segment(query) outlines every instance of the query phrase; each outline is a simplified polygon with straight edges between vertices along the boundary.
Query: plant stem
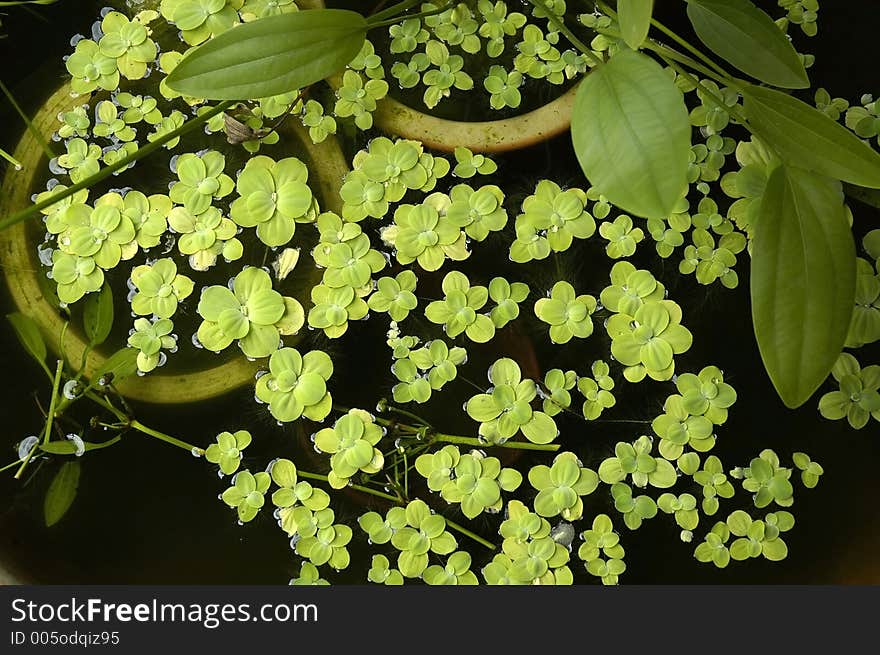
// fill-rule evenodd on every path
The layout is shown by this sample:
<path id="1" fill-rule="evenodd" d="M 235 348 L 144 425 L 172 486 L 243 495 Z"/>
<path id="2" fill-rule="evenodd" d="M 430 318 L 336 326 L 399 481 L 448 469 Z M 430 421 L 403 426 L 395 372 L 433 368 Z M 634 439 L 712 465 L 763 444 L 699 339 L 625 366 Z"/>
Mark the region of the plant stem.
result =
<path id="1" fill-rule="evenodd" d="M 543 0 L 527 0 L 532 4 L 544 12 L 547 16 L 548 21 L 554 25 L 588 60 L 590 60 L 593 66 L 597 66 L 604 63 L 602 59 L 596 56 L 592 50 L 586 45 L 565 25 L 564 21 L 551 10 Z"/>
<path id="2" fill-rule="evenodd" d="M 50 403 L 45 429 L 43 443 L 48 443 L 50 437 L 56 409 L 56 405 L 64 364 L 63 360 L 58 360 L 57 362 Z M 36 443 L 24 459 L 15 475 L 15 479 L 19 479 L 30 461 L 34 453 L 37 449 Z"/>
<path id="3" fill-rule="evenodd" d="M 17 170 L 22 170 L 22 164 L 11 155 L 4 150 L 0 148 L 0 156 L 8 162 Z"/>
<path id="4" fill-rule="evenodd" d="M 649 420 L 641 420 L 619 419 L 595 419 L 594 422 L 599 423 L 609 423 L 632 424 L 650 424 L 653 422 Z"/>
<path id="5" fill-rule="evenodd" d="M 23 121 L 28 129 L 40 145 L 49 160 L 53 158 L 57 155 L 53 151 L 44 137 L 36 128 L 36 127 L 19 105 L 10 91 L 0 79 L 0 89 Z"/>
<path id="6" fill-rule="evenodd" d="M 491 447 L 495 447 L 522 450 L 527 450 L 553 452 L 558 451 L 560 446 L 557 444 L 536 444 L 529 442 L 516 442 L 510 441 L 500 444 L 487 443 L 475 438 L 452 435 L 436 432 L 428 433 L 434 441 L 457 444 L 468 445 L 480 448 Z"/>
<path id="7" fill-rule="evenodd" d="M 368 24 L 372 21 L 381 21 L 400 14 L 408 10 L 424 0 L 403 0 L 403 1 L 393 5 L 383 10 L 376 11 L 368 17 Z M 384 4 L 384 2 L 379 5 Z"/>
<path id="8" fill-rule="evenodd" d="M 409 470 L 407 460 L 406 452 L 404 451 L 402 454 L 403 459 L 404 475 L 404 496 L 407 497 L 409 496 L 408 485 L 408 474 Z"/>
<path id="9" fill-rule="evenodd" d="M 495 550 L 496 546 L 468 529 L 453 521 L 447 518 L 445 520 L 448 527 L 466 536 L 479 543 L 490 550 Z"/>
<path id="10" fill-rule="evenodd" d="M 650 23 L 678 44 L 706 63 L 709 67 L 715 71 L 714 73 L 698 65 L 696 61 L 690 60 L 692 67 L 718 80 L 717 74 L 721 76 L 721 80 L 724 84 L 728 84 L 731 79 L 727 72 L 706 55 L 670 29 L 658 21 L 652 18 Z M 602 12 L 612 18 L 618 18 L 617 13 L 601 0 L 597 0 L 596 4 Z M 666 47 L 651 41 L 646 41 L 643 47 L 655 50 L 657 46 Z M 613 33 L 616 38 L 623 38 L 619 33 Z M 608 31 L 610 35 L 613 31 Z"/>
<path id="11" fill-rule="evenodd" d="M 139 160 L 157 150 L 166 143 L 185 134 L 208 121 L 215 116 L 224 112 L 236 103 L 235 101 L 225 101 L 205 113 L 191 118 L 178 128 L 143 146 L 130 155 L 107 167 L 102 169 L 97 173 L 67 188 L 59 193 L 52 194 L 45 199 L 1 220 L 0 221 L 0 231 L 38 214 L 41 210 L 53 205 L 83 189 L 89 188 L 117 171 L 125 168 L 132 163 Z"/>
<path id="12" fill-rule="evenodd" d="M 368 16 L 372 16 L 382 11 L 387 4 L 388 0 L 381 0 L 372 10 Z"/>
<path id="13" fill-rule="evenodd" d="M 372 496 L 393 502 L 398 505 L 402 505 L 408 503 L 408 498 L 395 497 L 389 494 L 359 485 L 349 484 L 346 488 L 362 492 Z M 476 534 L 470 530 L 447 518 L 445 520 L 448 527 L 470 538 L 491 550 L 496 550 L 495 545 Z M 327 476 L 300 470 L 297 471 L 298 476 L 307 479 L 329 483 Z"/>
<path id="14" fill-rule="evenodd" d="M 658 21 L 652 18 L 651 24 L 682 47 L 712 68 L 720 75 L 726 78 L 730 77 L 728 73 L 719 65 L 697 48 L 692 45 L 686 40 L 670 29 Z"/>
<path id="15" fill-rule="evenodd" d="M 129 427 L 149 436 L 153 437 L 170 444 L 186 450 L 192 453 L 204 454 L 205 450 L 149 427 L 141 423 L 137 419 L 133 419 L 128 422 Z"/>
<path id="16" fill-rule="evenodd" d="M 732 78 L 726 75 L 720 76 L 712 70 L 704 66 L 690 57 L 681 53 L 670 47 L 653 41 L 646 41 L 644 47 L 653 51 L 662 57 L 665 56 L 680 63 L 687 65 L 720 83 L 724 86 L 736 86 L 736 81 Z"/>
<path id="17" fill-rule="evenodd" d="M 725 103 L 723 99 L 706 86 L 702 81 L 695 77 L 673 61 L 672 58 L 660 54 L 659 56 L 680 75 L 686 77 L 702 91 L 712 102 L 735 118 L 745 127 L 749 129 L 747 120 L 738 108 L 729 106 Z"/>
<path id="18" fill-rule="evenodd" d="M 346 488 L 352 489 L 361 492 L 386 500 L 396 503 L 400 503 L 403 499 L 365 486 L 350 484 Z M 317 474 L 305 471 L 297 470 L 297 475 L 303 478 L 329 483 L 328 476 Z"/>
<path id="19" fill-rule="evenodd" d="M 390 405 L 387 405 L 387 409 L 388 411 L 396 413 L 414 420 L 429 428 L 432 427 L 430 423 L 413 413 L 398 407 Z"/>
<path id="20" fill-rule="evenodd" d="M 415 14 L 402 16 L 397 16 L 384 20 L 377 20 L 374 15 L 367 21 L 369 29 L 379 28 L 400 23 L 403 19 L 419 19 L 440 14 L 454 7 L 455 5 L 455 0 L 453 0 L 436 9 Z"/>
<path id="21" fill-rule="evenodd" d="M 17 459 L 9 464 L 1 468 L 0 467 L 0 472 L 5 472 L 5 471 L 15 467 L 16 466 L 20 465 L 21 461 Z"/>
<path id="22" fill-rule="evenodd" d="M 56 411 L 57 399 L 59 394 L 61 377 L 62 377 L 64 361 L 58 359 L 56 366 L 55 374 L 53 382 L 53 389 L 48 412 L 44 435 L 43 444 L 48 443 L 51 435 L 51 431 L 55 416 Z"/>
<path id="23" fill-rule="evenodd" d="M 853 198 L 876 208 L 880 208 L 880 190 L 874 189 L 870 189 L 847 183 L 844 183 L 844 190 L 845 194 Z"/>

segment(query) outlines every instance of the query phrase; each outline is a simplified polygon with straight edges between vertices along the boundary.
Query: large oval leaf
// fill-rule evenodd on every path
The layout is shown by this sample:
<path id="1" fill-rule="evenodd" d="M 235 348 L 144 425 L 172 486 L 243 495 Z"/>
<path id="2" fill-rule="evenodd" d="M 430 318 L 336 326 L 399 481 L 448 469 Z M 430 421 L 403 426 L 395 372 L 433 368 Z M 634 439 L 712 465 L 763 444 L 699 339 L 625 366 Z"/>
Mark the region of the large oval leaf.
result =
<path id="1" fill-rule="evenodd" d="M 766 83 L 785 88 L 807 88 L 810 83 L 805 69 L 794 47 L 768 14 L 758 8 L 748 0 L 688 0 L 687 14 L 700 40 L 715 53 L 743 72 Z"/>
<path id="2" fill-rule="evenodd" d="M 44 518 L 46 526 L 50 527 L 59 521 L 66 513 L 74 501 L 78 488 L 80 476 L 80 463 L 76 461 L 66 463 L 61 467 L 49 486 L 44 503 Z"/>
<path id="3" fill-rule="evenodd" d="M 286 93 L 315 83 L 343 69 L 360 51 L 364 43 L 367 26 L 365 18 L 354 11 L 335 9 L 313 9 L 262 18 L 230 29 L 191 51 L 168 76 L 167 83 L 170 88 L 180 93 L 196 97 L 220 100 L 259 98 Z"/>
<path id="4" fill-rule="evenodd" d="M 10 322 L 19 340 L 27 352 L 38 362 L 44 364 L 47 354 L 47 347 L 37 324 L 32 318 L 19 312 L 7 314 L 7 318 Z"/>
<path id="5" fill-rule="evenodd" d="M 114 311 L 113 294 L 109 284 L 105 284 L 97 293 L 89 294 L 84 301 L 83 316 L 84 332 L 91 345 L 100 345 L 108 338 L 114 321 Z"/>
<path id="6" fill-rule="evenodd" d="M 880 155 L 844 127 L 813 107 L 783 92 L 753 85 L 745 85 L 743 89 L 745 112 L 751 129 L 776 150 L 789 164 L 817 171 L 830 177 L 868 188 L 880 188 Z"/>
<path id="7" fill-rule="evenodd" d="M 634 49 L 639 49 L 648 36 L 653 10 L 654 0 L 618 0 L 617 8 L 620 27 L 622 35 L 627 45 Z"/>
<path id="8" fill-rule="evenodd" d="M 581 84 L 577 92 L 571 126 L 572 141 L 579 162 L 587 178 L 610 202 L 635 215 L 651 218 L 667 217 L 688 189 L 687 172 L 691 143 L 691 127 L 682 93 L 658 64 L 646 55 L 625 49 L 615 54 L 608 62 L 596 67 Z"/>
<path id="9" fill-rule="evenodd" d="M 856 260 L 854 240 L 847 221 L 840 182 L 815 173 L 782 165 L 772 173 L 763 197 L 753 242 L 751 273 L 751 292 L 753 323 L 760 352 L 766 369 L 783 402 L 790 408 L 802 405 L 826 378 L 844 345 L 854 305 Z"/>

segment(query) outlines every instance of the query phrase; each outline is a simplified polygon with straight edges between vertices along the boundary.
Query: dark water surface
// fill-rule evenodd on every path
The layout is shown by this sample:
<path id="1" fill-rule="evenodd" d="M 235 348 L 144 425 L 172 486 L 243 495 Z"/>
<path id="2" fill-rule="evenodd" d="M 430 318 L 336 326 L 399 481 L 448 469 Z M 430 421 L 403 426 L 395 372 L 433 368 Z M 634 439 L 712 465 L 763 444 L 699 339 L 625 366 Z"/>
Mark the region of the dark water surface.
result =
<path id="1" fill-rule="evenodd" d="M 756 559 L 721 571 L 693 560 L 693 545 L 682 544 L 672 517 L 659 516 L 634 533 L 622 530 L 627 566 L 624 583 L 880 583 L 878 500 L 880 496 L 880 433 L 874 420 L 861 432 L 820 417 L 815 405 L 828 384 L 800 410 L 788 411 L 777 398 L 763 370 L 751 330 L 746 255 L 739 257 L 740 286 L 735 291 L 698 285 L 692 276 L 679 277 L 676 257 L 659 260 L 648 236 L 633 263 L 653 271 L 684 310 L 684 324 L 694 332 L 694 346 L 677 360 L 677 371 L 696 371 L 708 364 L 719 365 L 740 396 L 714 450 L 728 469 L 745 464 L 763 448 L 774 448 L 787 465 L 792 451 L 805 451 L 826 468 L 818 488 L 810 492 L 796 481 L 795 528 L 785 536 L 791 554 L 783 564 Z M 67 517 L 50 529 L 42 524 L 42 500 L 59 463 L 51 461 L 31 467 L 26 486 L 0 475 L 0 550 L 3 558 L 33 581 L 64 583 L 284 583 L 299 570 L 299 560 L 267 511 L 246 527 L 237 526 L 233 513 L 216 497 L 226 486 L 205 462 L 134 432 L 116 446 L 84 456 L 79 494 Z M 499 183 L 509 197 L 509 229 L 474 248 L 474 257 L 458 266 L 477 284 L 499 274 L 529 283 L 533 292 L 516 324 L 488 347 L 465 343 L 471 357 L 461 376 L 483 384 L 487 364 L 504 353 L 516 357 L 525 368 L 574 368 L 585 374 L 594 358 L 608 359 L 608 340 L 599 324 L 592 338 L 566 349 L 551 345 L 530 311 L 536 293 L 565 276 L 582 293 L 597 295 L 608 282 L 609 261 L 599 236 L 576 244 L 561 256 L 524 267 L 506 261 L 516 206 L 543 176 L 565 185 L 583 185 L 566 136 L 521 153 L 499 158 Z M 62 56 L 70 51 L 69 38 L 76 32 L 87 34 L 103 3 L 63 0 L 57 5 L 36 10 L 48 23 L 18 9 L 4 17 L 0 75 L 30 111 L 57 86 L 63 75 Z M 203 447 L 221 430 L 247 427 L 256 435 L 242 466 L 261 471 L 273 457 L 290 456 L 302 469 L 322 470 L 295 427 L 279 428 L 248 388 L 199 405 L 134 407 L 140 421 Z M 879 89 L 874 37 L 880 18 L 874 2 L 826 2 L 820 13 L 820 34 L 805 47 L 818 55 L 811 73 L 814 84 L 852 101 Z M 391 393 L 390 355 L 383 341 L 388 320 L 376 315 L 370 321 L 353 323 L 344 339 L 329 341 L 310 332 L 299 349 L 322 348 L 331 354 L 336 369 L 330 385 L 336 402 L 371 409 L 380 397 Z M 13 446 L 43 423 L 32 393 L 48 396 L 44 377 L 20 349 L 6 322 L 0 322 L 5 383 L 0 404 L 2 465 L 14 458 Z M 634 440 L 646 426 L 600 422 L 587 424 L 568 418 L 557 418 L 565 445 L 595 469 L 617 440 Z M 602 418 L 640 420 L 656 416 L 673 385 L 645 383 L 633 386 L 620 379 L 614 391 L 619 403 Z M 429 403 L 424 415 L 450 433 L 475 434 L 476 426 L 458 408 L 475 391 L 460 378 Z M 333 581 L 362 582 L 370 557 L 356 525 L 352 565 L 345 573 L 327 576 Z M 0 113 L 0 146 L 12 149 L 22 127 L 5 102 Z M 880 211 L 852 202 L 858 235 L 879 225 Z M 734 508 L 749 509 L 747 494 L 742 491 L 713 518 L 702 517 L 698 535 Z M 362 507 L 351 498 L 334 504 L 338 522 L 353 524 Z M 606 510 L 619 523 L 602 490 L 586 499 L 587 515 Z M 863 365 L 880 362 L 877 344 L 855 353 Z M 431 327 L 416 318 L 405 324 L 407 334 L 427 334 Z M 578 581 L 593 582 L 575 556 L 570 564 Z M 441 278 L 421 277 L 419 295 L 438 295 L 429 288 Z M 491 540 L 490 522 L 478 519 L 471 525 Z M 460 545 L 478 557 L 480 547 L 460 538 Z M 680 10 L 682 3 L 659 3 L 662 11 Z M 188 345 L 188 331 L 181 329 L 182 353 Z M 10 304 L 3 284 L 3 314 Z"/>

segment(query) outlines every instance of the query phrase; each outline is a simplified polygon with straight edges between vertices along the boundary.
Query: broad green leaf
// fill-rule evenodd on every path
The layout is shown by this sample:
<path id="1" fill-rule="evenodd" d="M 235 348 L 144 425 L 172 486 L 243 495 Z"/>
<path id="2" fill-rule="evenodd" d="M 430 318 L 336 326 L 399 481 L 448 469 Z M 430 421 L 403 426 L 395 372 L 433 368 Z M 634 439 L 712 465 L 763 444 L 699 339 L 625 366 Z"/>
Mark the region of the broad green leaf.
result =
<path id="1" fill-rule="evenodd" d="M 753 323 L 760 352 L 766 369 L 779 395 L 788 407 L 795 408 L 804 403 L 827 377 L 844 345 L 854 304 L 856 261 L 855 246 L 845 213 L 841 184 L 815 173 L 782 165 L 772 173 L 762 200 L 754 238 L 751 269 L 751 291 Z"/>
<path id="2" fill-rule="evenodd" d="M 167 85 L 176 92 L 196 97 L 220 100 L 233 100 L 274 96 L 306 87 L 342 70 L 360 51 L 364 43 L 367 26 L 366 20 L 356 12 L 337 9 L 314 9 L 267 17 L 244 24 L 221 34 L 189 52 L 167 78 Z"/>
<path id="3" fill-rule="evenodd" d="M 46 526 L 50 527 L 62 519 L 72 504 L 77 493 L 81 470 L 79 461 L 71 461 L 66 463 L 61 467 L 49 486 L 44 503 L 44 517 Z"/>
<path id="4" fill-rule="evenodd" d="M 112 328 L 114 317 L 113 295 L 109 284 L 105 284 L 97 293 L 89 294 L 84 302 L 83 315 L 84 332 L 91 345 L 99 345 L 106 341 Z"/>
<path id="5" fill-rule="evenodd" d="M 667 217 L 687 190 L 687 173 L 691 142 L 691 128 L 683 96 L 672 80 L 654 60 L 643 54 L 629 50 L 621 50 L 606 63 L 596 67 L 579 86 L 575 102 L 571 131 L 574 148 L 580 164 L 589 181 L 612 203 L 629 213 L 650 218 Z"/>
<path id="6" fill-rule="evenodd" d="M 804 67 L 793 45 L 775 23 L 771 17 L 748 0 L 688 0 L 688 16 L 700 40 L 716 54 L 743 72 L 766 83 L 783 88 L 808 88 L 810 83 Z"/>
<path id="7" fill-rule="evenodd" d="M 816 171 L 830 177 L 868 188 L 880 188 L 880 155 L 844 127 L 813 107 L 785 93 L 772 89 L 750 85 L 743 85 L 744 107 L 750 128 L 780 154 L 787 164 Z"/>
<path id="8" fill-rule="evenodd" d="M 45 342 L 35 321 L 27 315 L 18 312 L 9 314 L 8 313 L 7 318 L 15 331 L 18 338 L 25 350 L 36 360 L 41 363 L 45 362 L 47 354 L 47 348 Z"/>
<path id="9" fill-rule="evenodd" d="M 627 45 L 634 49 L 640 48 L 648 34 L 653 11 L 654 0 L 618 0 L 617 9 L 621 32 Z"/>
<path id="10" fill-rule="evenodd" d="M 138 350 L 133 348 L 122 348 L 106 359 L 105 363 L 94 373 L 92 383 L 97 385 L 97 381 L 103 376 L 111 374 L 114 382 L 117 382 L 134 374 L 138 371 L 137 362 Z"/>

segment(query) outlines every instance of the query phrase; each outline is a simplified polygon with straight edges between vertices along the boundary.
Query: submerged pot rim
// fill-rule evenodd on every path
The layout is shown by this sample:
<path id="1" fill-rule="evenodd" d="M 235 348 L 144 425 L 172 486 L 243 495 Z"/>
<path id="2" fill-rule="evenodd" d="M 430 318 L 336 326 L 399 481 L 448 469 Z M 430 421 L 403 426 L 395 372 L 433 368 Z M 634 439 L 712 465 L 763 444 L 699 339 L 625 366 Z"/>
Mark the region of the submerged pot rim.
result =
<path id="1" fill-rule="evenodd" d="M 252 382 L 262 363 L 249 361 L 243 357 L 236 357 L 227 362 L 210 368 L 187 373 L 162 373 L 120 381 L 117 387 L 121 394 L 132 400 L 157 404 L 175 404 L 196 402 L 213 398 Z M 4 276 L 15 308 L 36 321 L 50 349 L 56 354 L 62 355 L 61 335 L 64 318 L 43 294 L 38 276 L 44 273 L 25 221 L 0 232 L 0 259 L 19 274 Z M 305 146 L 315 181 L 326 203 L 326 209 L 339 212 L 342 206 L 338 188 L 349 167 L 337 140 L 332 138 L 316 145 L 312 143 L 305 128 L 297 123 L 285 129 Z M 31 130 L 25 130 L 15 149 L 14 157 L 23 165 L 21 172 L 10 168 L 0 183 L 0 214 L 11 214 L 30 203 L 34 176 L 40 174 L 44 154 L 43 149 Z M 85 96 L 72 97 L 69 83 L 64 83 L 50 95 L 37 112 L 32 121 L 37 133 L 52 134 L 59 113 L 83 103 Z M 67 330 L 63 345 L 63 357 L 70 362 L 80 362 L 89 345 L 76 330 Z M 106 362 L 107 357 L 91 349 L 86 355 L 84 371 L 89 377 Z"/>

